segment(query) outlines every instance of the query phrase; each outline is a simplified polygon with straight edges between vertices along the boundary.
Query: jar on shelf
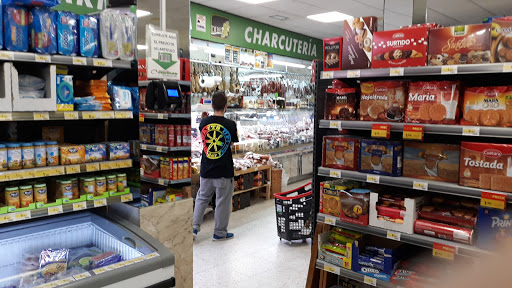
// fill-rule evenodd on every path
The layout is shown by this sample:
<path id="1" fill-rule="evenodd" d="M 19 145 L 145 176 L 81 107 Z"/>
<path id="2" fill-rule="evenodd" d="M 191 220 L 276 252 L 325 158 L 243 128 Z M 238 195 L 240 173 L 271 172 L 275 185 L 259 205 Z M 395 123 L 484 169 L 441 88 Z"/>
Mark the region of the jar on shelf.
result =
<path id="1" fill-rule="evenodd" d="M 101 177 L 97 177 L 95 178 L 96 184 L 96 196 L 103 196 L 103 195 L 106 191 L 106 177 L 102 176 Z"/>
<path id="2" fill-rule="evenodd" d="M 34 168 L 35 166 L 34 148 L 33 143 L 24 143 L 22 144 L 21 144 L 23 168 L 25 169 L 30 168 Z"/>
<path id="3" fill-rule="evenodd" d="M 106 177 L 107 185 L 107 191 L 117 192 L 117 176 L 115 175 L 109 175 Z"/>
<path id="4" fill-rule="evenodd" d="M 74 199 L 73 196 L 72 185 L 72 181 L 68 180 L 66 180 L 60 182 L 60 186 L 62 198 Z"/>
<path id="5" fill-rule="evenodd" d="M 46 143 L 44 142 L 36 142 L 34 143 L 35 161 L 35 166 L 38 167 L 43 167 L 47 166 L 47 160 Z"/>
<path id="6" fill-rule="evenodd" d="M 78 199 L 80 197 L 79 188 L 79 183 L 78 178 L 71 178 L 70 180 L 72 183 L 72 187 L 73 199 Z"/>
<path id="7" fill-rule="evenodd" d="M 47 188 L 46 184 L 37 184 L 33 186 L 34 188 L 34 198 L 35 202 L 42 202 L 45 204 L 47 204 Z"/>
<path id="8" fill-rule="evenodd" d="M 126 173 L 120 173 L 122 174 L 117 174 L 117 192 L 123 192 L 126 190 L 127 186 L 127 177 Z"/>
<path id="9" fill-rule="evenodd" d="M 19 187 L 6 187 L 5 190 L 5 205 L 8 206 L 15 206 L 16 208 L 20 208 L 20 204 Z"/>
<path id="10" fill-rule="evenodd" d="M 87 194 L 95 194 L 96 188 L 95 190 L 96 185 L 95 178 L 84 178 L 84 193 Z"/>
<path id="11" fill-rule="evenodd" d="M 21 145 L 16 143 L 10 143 L 12 144 L 7 144 L 8 160 L 8 169 L 11 170 L 17 170 L 22 169 L 22 154 Z"/>
<path id="12" fill-rule="evenodd" d="M 31 185 L 24 185 L 19 187 L 20 203 L 21 207 L 23 208 L 27 207 L 31 204 L 34 203 L 33 186 Z"/>
<path id="13" fill-rule="evenodd" d="M 0 144 L 0 171 L 4 171 L 8 170 L 8 157 L 7 146 L 4 144 Z"/>
<path id="14" fill-rule="evenodd" d="M 47 142 L 46 143 L 47 161 L 47 165 L 50 166 L 58 166 L 59 164 L 59 147 L 56 141 L 49 141 Z"/>

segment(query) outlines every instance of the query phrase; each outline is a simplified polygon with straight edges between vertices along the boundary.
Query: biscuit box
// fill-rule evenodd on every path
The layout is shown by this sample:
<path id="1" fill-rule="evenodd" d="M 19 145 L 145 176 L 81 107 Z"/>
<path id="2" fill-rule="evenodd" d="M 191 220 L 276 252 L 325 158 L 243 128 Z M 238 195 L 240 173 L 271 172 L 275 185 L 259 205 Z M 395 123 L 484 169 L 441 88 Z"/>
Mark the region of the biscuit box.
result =
<path id="1" fill-rule="evenodd" d="M 365 189 L 356 188 L 345 191 L 341 191 L 340 195 L 341 209 L 340 218 L 342 221 L 358 225 L 367 226 L 369 223 L 369 215 L 370 189 Z"/>
<path id="2" fill-rule="evenodd" d="M 372 68 L 406 67 L 419 66 L 426 66 L 428 43 L 428 34 L 429 28 L 425 27 L 420 27 L 416 28 L 404 29 L 387 31 L 375 32 L 373 38 L 373 51 Z"/>
<path id="3" fill-rule="evenodd" d="M 73 79 L 73 75 L 62 75 L 56 74 L 56 90 L 57 96 L 56 100 L 57 106 L 57 111 L 73 111 L 74 107 L 74 98 Z"/>
<path id="4" fill-rule="evenodd" d="M 358 95 L 355 88 L 342 88 L 338 89 L 334 88 L 330 88 L 326 90 L 325 103 L 325 119 L 330 120 L 357 120 Z"/>
<path id="5" fill-rule="evenodd" d="M 491 209 L 483 207 L 478 208 L 478 215 L 477 230 L 478 237 L 476 242 L 478 247 L 483 249 L 490 250 L 500 247 L 509 243 L 512 238 L 512 211 L 511 207 L 506 210 Z"/>
<path id="6" fill-rule="evenodd" d="M 477 24 L 473 25 L 456 26 L 433 29 L 429 31 L 429 45 L 428 60 L 429 66 L 469 64 L 476 64 L 489 63 L 491 56 L 491 24 Z"/>
<path id="7" fill-rule="evenodd" d="M 61 163 L 61 165 L 78 164 L 84 164 L 85 162 L 85 149 L 83 145 L 71 145 L 67 146 L 63 146 L 59 147 Z"/>
<path id="8" fill-rule="evenodd" d="M 335 136 L 324 136 L 323 143 L 323 158 L 322 165 L 323 167 L 339 169 L 345 170 L 349 170 L 358 171 L 359 140 L 360 139 L 355 138 Z"/>
<path id="9" fill-rule="evenodd" d="M 361 140 L 360 143 L 359 172 L 391 176 L 402 176 L 402 153 L 403 147 L 401 141 L 366 140 Z"/>
<path id="10" fill-rule="evenodd" d="M 405 109 L 405 101 L 407 94 L 407 82 L 403 81 L 379 81 L 377 82 L 370 81 L 361 83 L 361 92 L 359 112 L 361 121 L 399 122 L 403 121 Z"/>
<path id="11" fill-rule="evenodd" d="M 354 188 L 359 187 L 360 183 L 355 181 L 347 180 L 343 179 L 339 179 L 339 180 L 323 182 L 320 183 L 320 202 L 319 209 L 320 213 L 323 213 L 338 217 L 340 217 L 342 209 L 340 198 L 340 193 L 344 193 L 340 191 L 348 190 Z"/>
<path id="12" fill-rule="evenodd" d="M 492 38 L 491 45 L 491 62 L 495 63 L 506 62 L 512 62 L 512 16 L 497 18 L 492 19 L 492 27 L 491 34 Z"/>
<path id="13" fill-rule="evenodd" d="M 107 154 L 109 160 L 114 160 L 129 159 L 130 157 L 130 146 L 128 142 L 109 142 L 111 143 L 106 143 L 108 153 Z"/>
<path id="14" fill-rule="evenodd" d="M 512 87 L 508 86 L 491 86 L 487 87 L 473 87 L 465 89 L 462 107 L 462 118 L 460 122 L 463 125 L 473 125 L 511 127 L 512 125 Z"/>
<path id="15" fill-rule="evenodd" d="M 343 37 L 335 37 L 331 38 L 323 39 L 323 70 L 326 71 L 337 70 L 341 70 L 342 49 L 343 47 Z"/>
<path id="16" fill-rule="evenodd" d="M 466 186 L 505 192 L 512 192 L 512 145 L 502 144 L 476 143 L 472 142 L 461 142 L 460 170 L 460 178 L 459 185 Z"/>
<path id="17" fill-rule="evenodd" d="M 460 83 L 453 81 L 427 81 L 423 82 L 413 82 L 409 84 L 409 88 L 406 111 L 405 112 L 405 122 L 414 123 L 451 124 L 455 124 L 458 122 L 459 114 L 458 108 L 460 89 Z"/>
<path id="18" fill-rule="evenodd" d="M 105 144 L 86 144 L 85 146 L 84 144 L 85 152 L 85 162 L 87 163 L 92 162 L 96 162 L 105 161 L 106 159 L 106 148 Z"/>
<path id="19" fill-rule="evenodd" d="M 378 19 L 374 16 L 368 17 L 357 17 L 344 21 L 344 33 L 342 55 L 342 61 L 341 65 L 343 70 L 352 69 L 366 69 L 371 67 L 373 33 L 377 31 L 378 24 L 377 23 Z"/>
<path id="20" fill-rule="evenodd" d="M 459 177 L 459 166 L 460 146 L 453 144 L 444 144 L 428 143 L 412 142 L 406 141 L 404 144 L 404 153 L 403 176 L 422 179 L 456 183 L 458 183 Z"/>

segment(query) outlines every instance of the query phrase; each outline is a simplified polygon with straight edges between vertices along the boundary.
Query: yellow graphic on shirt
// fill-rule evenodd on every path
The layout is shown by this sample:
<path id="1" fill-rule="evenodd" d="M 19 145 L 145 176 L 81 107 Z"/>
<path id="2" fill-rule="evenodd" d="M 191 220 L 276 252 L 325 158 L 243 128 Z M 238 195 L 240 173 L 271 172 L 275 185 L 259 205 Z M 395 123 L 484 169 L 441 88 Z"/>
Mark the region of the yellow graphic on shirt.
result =
<path id="1" fill-rule="evenodd" d="M 207 158 L 212 159 L 218 159 L 222 157 L 229 148 L 231 141 L 231 136 L 228 130 L 223 126 L 219 124 L 213 123 L 207 125 L 202 129 L 201 133 L 203 141 L 203 150 Z"/>

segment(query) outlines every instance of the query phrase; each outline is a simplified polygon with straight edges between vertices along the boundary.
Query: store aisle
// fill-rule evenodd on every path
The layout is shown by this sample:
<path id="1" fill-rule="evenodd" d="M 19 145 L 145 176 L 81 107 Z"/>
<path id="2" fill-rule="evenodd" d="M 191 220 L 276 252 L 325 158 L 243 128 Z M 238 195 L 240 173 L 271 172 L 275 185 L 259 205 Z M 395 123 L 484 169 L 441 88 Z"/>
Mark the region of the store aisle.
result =
<path id="1" fill-rule="evenodd" d="M 289 243 L 284 240 L 280 242 L 277 232 L 274 200 L 253 201 L 250 207 L 232 213 L 229 227 L 229 231 L 235 234 L 235 238 L 227 241 L 212 241 L 214 222 L 213 213 L 207 214 L 198 236 L 194 242 L 194 287 L 242 287 L 246 288 L 255 287 L 304 287 L 306 282 L 308 268 L 311 249 L 310 241 Z M 306 184 L 310 180 L 290 185 L 287 191 Z"/>

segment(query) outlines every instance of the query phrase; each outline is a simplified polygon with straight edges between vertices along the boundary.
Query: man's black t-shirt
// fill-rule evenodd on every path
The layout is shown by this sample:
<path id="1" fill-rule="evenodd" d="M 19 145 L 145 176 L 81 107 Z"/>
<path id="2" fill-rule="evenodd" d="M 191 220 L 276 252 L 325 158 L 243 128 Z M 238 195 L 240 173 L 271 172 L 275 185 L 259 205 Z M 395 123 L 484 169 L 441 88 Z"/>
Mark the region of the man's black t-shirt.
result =
<path id="1" fill-rule="evenodd" d="M 203 178 L 230 178 L 234 177 L 233 162 L 231 148 L 231 144 L 239 141 L 237 132 L 236 123 L 224 117 L 218 116 L 209 116 L 201 121 L 199 128 L 203 144 L 203 148 L 200 172 L 200 176 Z"/>

